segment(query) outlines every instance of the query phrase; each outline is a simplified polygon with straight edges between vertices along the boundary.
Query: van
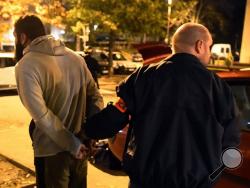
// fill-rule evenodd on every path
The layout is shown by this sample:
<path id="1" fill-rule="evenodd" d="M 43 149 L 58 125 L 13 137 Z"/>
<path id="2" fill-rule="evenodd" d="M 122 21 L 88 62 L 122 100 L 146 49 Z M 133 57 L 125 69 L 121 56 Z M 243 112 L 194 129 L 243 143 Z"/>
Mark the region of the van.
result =
<path id="1" fill-rule="evenodd" d="M 225 59 L 232 58 L 231 44 L 230 46 L 230 44 L 218 43 L 213 45 L 211 50 L 212 56 L 215 59 Z"/>
<path id="2" fill-rule="evenodd" d="M 16 62 L 14 58 L 14 52 L 0 52 L 0 91 L 3 90 L 16 90 L 15 69 L 15 66 Z"/>
<path id="3" fill-rule="evenodd" d="M 219 43 L 212 45 L 211 54 L 211 62 L 209 63 L 216 65 L 231 66 L 233 63 L 234 59 L 232 54 L 231 45 L 229 44 Z"/>

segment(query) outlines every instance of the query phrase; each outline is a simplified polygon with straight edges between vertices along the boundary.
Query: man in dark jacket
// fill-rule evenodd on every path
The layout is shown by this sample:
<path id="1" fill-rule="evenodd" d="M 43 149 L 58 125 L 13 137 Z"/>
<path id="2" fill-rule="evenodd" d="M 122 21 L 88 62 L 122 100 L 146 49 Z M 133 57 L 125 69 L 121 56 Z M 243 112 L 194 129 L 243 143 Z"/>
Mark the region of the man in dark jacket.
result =
<path id="1" fill-rule="evenodd" d="M 98 62 L 93 56 L 93 50 L 92 52 L 84 57 L 86 63 L 89 70 L 90 70 L 91 74 L 97 85 L 97 86 L 99 90 L 98 74 L 98 73 L 100 70 L 100 66 Z"/>
<path id="2" fill-rule="evenodd" d="M 123 116 L 120 122 L 114 124 L 115 119 L 119 119 L 118 116 L 111 116 L 106 109 L 112 109 L 110 105 L 100 113 L 88 120 L 85 128 L 87 136 L 95 138 L 101 138 L 115 134 L 118 130 L 123 128 L 128 120 L 128 113 L 131 117 L 130 122 L 132 137 L 125 152 L 123 161 L 126 171 L 130 178 L 130 187 L 133 188 L 207 188 L 212 187 L 213 183 L 209 178 L 210 174 L 219 167 L 221 154 L 225 148 L 238 146 L 239 142 L 239 128 L 238 124 L 239 116 L 232 93 L 228 85 L 212 72 L 208 70 L 205 66 L 209 61 L 210 57 L 210 47 L 212 44 L 212 38 L 207 28 L 202 25 L 193 23 L 188 23 L 181 26 L 174 35 L 172 41 L 174 54 L 164 61 L 157 64 L 142 67 L 131 75 L 119 85 L 117 93 L 121 100 L 115 105 Z"/>

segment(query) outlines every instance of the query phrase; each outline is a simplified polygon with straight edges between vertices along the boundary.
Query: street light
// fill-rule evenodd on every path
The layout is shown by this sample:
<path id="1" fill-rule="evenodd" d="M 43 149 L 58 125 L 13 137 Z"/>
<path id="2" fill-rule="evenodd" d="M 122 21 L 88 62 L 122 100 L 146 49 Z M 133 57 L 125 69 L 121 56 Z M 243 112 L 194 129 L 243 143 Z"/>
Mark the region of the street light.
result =
<path id="1" fill-rule="evenodd" d="M 166 43 L 169 44 L 170 42 L 169 36 L 170 26 L 170 22 L 171 10 L 172 6 L 171 8 L 172 4 L 172 0 L 167 0 L 168 6 L 168 10 L 167 14 L 168 12 L 167 17 L 167 30 Z"/>

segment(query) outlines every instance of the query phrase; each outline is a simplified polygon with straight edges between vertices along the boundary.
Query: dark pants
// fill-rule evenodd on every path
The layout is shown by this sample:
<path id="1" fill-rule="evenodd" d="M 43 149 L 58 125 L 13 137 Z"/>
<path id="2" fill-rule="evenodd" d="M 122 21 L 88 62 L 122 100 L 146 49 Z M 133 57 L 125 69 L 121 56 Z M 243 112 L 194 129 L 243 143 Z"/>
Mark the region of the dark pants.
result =
<path id="1" fill-rule="evenodd" d="M 38 188 L 87 188 L 87 161 L 85 160 L 79 160 L 75 159 L 72 155 L 67 152 L 61 152 L 54 156 L 44 157 L 35 157 L 36 182 Z"/>
<path id="2" fill-rule="evenodd" d="M 73 157 L 69 152 L 61 152 L 53 156 L 39 157 L 34 157 L 34 162 L 36 174 L 36 184 L 38 188 L 87 188 L 87 160 L 78 160 Z M 35 125 L 33 121 L 31 121 L 29 129 L 30 135 L 32 140 L 32 135 Z"/>
<path id="3" fill-rule="evenodd" d="M 36 174 L 36 184 L 37 188 L 43 188 L 47 187 L 45 185 L 45 179 L 44 174 L 45 176 L 44 167 L 44 158 L 42 157 L 34 157 L 35 172 Z"/>
<path id="4" fill-rule="evenodd" d="M 44 157 L 34 157 L 34 162 L 36 177 L 36 184 L 37 188 L 45 188 L 45 179 L 44 174 L 45 176 L 44 167 Z M 29 134 L 32 141 L 33 141 L 32 134 L 35 128 L 35 124 L 33 119 L 32 119 L 29 126 Z"/>

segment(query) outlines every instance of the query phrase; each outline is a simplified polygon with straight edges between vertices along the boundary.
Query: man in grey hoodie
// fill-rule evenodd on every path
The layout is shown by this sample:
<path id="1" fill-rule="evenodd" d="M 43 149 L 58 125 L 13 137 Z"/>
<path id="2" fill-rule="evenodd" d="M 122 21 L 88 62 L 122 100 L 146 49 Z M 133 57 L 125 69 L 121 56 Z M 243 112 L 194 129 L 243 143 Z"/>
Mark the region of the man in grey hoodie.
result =
<path id="1" fill-rule="evenodd" d="M 87 173 L 87 162 L 86 157 L 87 147 L 83 144 L 84 140 L 80 140 L 77 136 L 81 130 L 81 126 L 86 118 L 100 111 L 103 107 L 103 100 L 89 71 L 84 61 L 84 59 L 76 54 L 71 50 L 65 47 L 62 42 L 49 35 L 46 35 L 44 27 L 40 19 L 33 15 L 20 17 L 15 24 L 14 33 L 16 44 L 16 58 L 18 62 L 15 69 L 18 92 L 21 100 L 35 122 L 35 128 L 31 135 L 32 136 L 35 159 L 39 159 L 40 164 L 42 160 L 42 167 L 35 163 L 36 171 L 40 168 L 42 169 L 42 176 L 44 179 L 37 180 L 39 187 L 54 187 L 58 188 L 63 187 L 87 187 L 87 183 L 86 179 Z"/>

